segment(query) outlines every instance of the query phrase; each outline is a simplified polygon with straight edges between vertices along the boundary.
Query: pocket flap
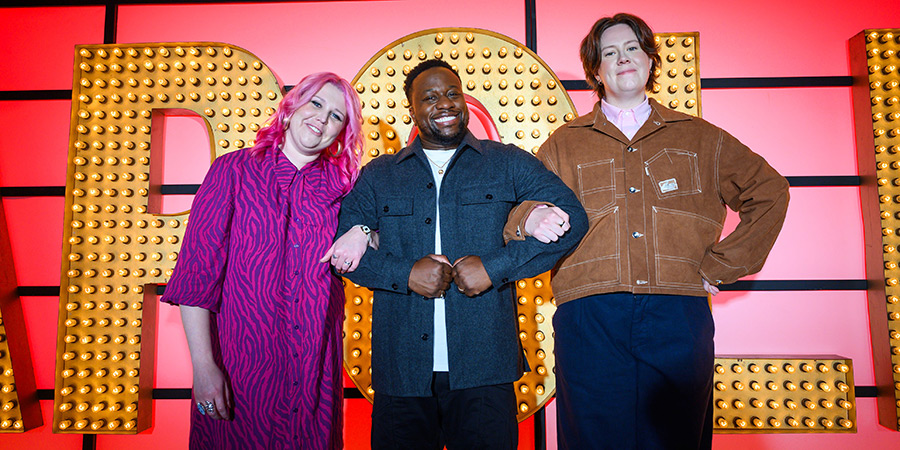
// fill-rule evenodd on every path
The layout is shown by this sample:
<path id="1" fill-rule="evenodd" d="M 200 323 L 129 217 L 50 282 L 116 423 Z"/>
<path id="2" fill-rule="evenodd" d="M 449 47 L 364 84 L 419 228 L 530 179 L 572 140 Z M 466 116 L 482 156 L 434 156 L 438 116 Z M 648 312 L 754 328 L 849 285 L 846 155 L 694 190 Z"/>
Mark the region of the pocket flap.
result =
<path id="1" fill-rule="evenodd" d="M 516 200 L 511 188 L 500 184 L 493 184 L 489 185 L 480 185 L 470 186 L 464 191 L 459 194 L 460 204 L 473 204 L 499 202 L 513 202 Z"/>
<path id="2" fill-rule="evenodd" d="M 382 199 L 377 209 L 379 215 L 384 216 L 396 216 L 411 215 L 413 211 L 413 202 L 411 198 L 399 197 L 395 197 Z"/>
<path id="3" fill-rule="evenodd" d="M 697 154 L 686 150 L 665 148 L 644 163 L 646 173 L 651 179 L 652 183 L 659 198 L 665 198 L 673 196 L 697 194 L 701 192 L 700 178 Z"/>

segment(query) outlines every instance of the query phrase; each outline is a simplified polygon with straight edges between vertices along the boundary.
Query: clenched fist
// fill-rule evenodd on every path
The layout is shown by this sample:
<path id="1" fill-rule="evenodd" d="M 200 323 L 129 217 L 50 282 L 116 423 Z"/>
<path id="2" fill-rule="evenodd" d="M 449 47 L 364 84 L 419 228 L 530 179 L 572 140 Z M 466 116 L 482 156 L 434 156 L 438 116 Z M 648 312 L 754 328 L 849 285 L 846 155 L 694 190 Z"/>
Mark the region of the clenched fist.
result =
<path id="1" fill-rule="evenodd" d="M 441 297 L 446 289 L 448 289 L 452 278 L 452 268 L 446 256 L 442 255 L 429 254 L 415 262 L 409 276 L 408 286 L 411 290 L 427 298 Z"/>
<path id="2" fill-rule="evenodd" d="M 491 287 L 492 283 L 481 261 L 480 257 L 472 255 L 468 255 L 458 259 L 454 263 L 452 270 L 452 276 L 455 283 L 457 284 L 459 291 L 470 297 L 475 296 L 485 291 Z"/>

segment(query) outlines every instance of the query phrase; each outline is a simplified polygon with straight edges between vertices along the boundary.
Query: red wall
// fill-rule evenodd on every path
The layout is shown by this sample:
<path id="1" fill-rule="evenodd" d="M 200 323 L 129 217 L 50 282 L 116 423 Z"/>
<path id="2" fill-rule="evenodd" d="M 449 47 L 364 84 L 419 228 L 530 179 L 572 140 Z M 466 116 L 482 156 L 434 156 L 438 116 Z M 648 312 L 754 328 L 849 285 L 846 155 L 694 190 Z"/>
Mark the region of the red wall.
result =
<path id="1" fill-rule="evenodd" d="M 398 38 L 426 28 L 457 26 L 484 28 L 526 42 L 525 0 L 458 0 L 454 2 L 424 1 L 351 1 L 251 4 L 119 6 L 116 31 L 117 43 L 192 41 L 218 41 L 244 47 L 264 61 L 286 84 L 293 84 L 307 73 L 329 69 L 350 80 L 375 52 Z M 850 7 L 839 1 L 671 2 L 649 0 L 630 4 L 630 11 L 645 18 L 656 31 L 699 31 L 700 76 L 704 78 L 749 77 L 849 76 L 847 39 L 866 28 L 900 28 L 900 7 L 895 0 Z M 849 87 L 763 89 L 702 89 L 704 118 L 730 131 L 787 176 L 857 175 L 850 93 Z M 853 359 L 857 386 L 874 386 L 865 291 L 724 292 L 713 300 L 718 354 L 837 354 Z M 764 270 L 752 279 L 865 279 L 861 213 L 857 187 L 802 187 L 791 189 L 792 201 L 785 227 Z M 0 65 L 0 91 L 72 89 L 73 45 L 104 43 L 104 6 L 0 8 L 0 42 L 5 43 Z M 0 100 L 0 186 L 65 186 L 70 106 L 67 100 Z M 58 286 L 64 202 L 62 197 L 3 197 L 18 280 L 21 286 Z M 589 0 L 536 0 L 537 52 L 563 81 L 583 78 L 576 48 L 594 20 L 620 10 Z M 874 398 L 858 398 L 857 434 L 715 435 L 715 448 L 900 448 L 900 434 L 877 425 Z M 54 297 L 21 297 L 38 389 L 53 389 L 58 299 Z M 97 436 L 99 449 L 181 448 L 187 444 L 189 400 L 157 400 L 153 429 L 136 436 Z M 177 309 L 161 304 L 159 313 L 156 388 L 188 388 L 191 382 L 190 366 Z M 81 436 L 51 434 L 52 401 L 42 401 L 45 425 L 22 435 L 0 435 L 0 448 L 81 448 Z M 367 448 L 370 405 L 363 399 L 346 400 L 346 448 Z M 203 128 L 193 118 L 171 118 L 165 145 L 196 152 L 198 142 L 205 155 Z M 185 164 L 167 173 L 167 183 L 199 183 L 206 166 Z M 570 91 L 579 113 L 590 111 L 594 98 L 588 91 Z M 522 424 L 522 448 L 533 448 L 532 421 Z M 548 448 L 555 448 L 554 407 L 548 407 Z M 190 200 L 170 198 L 172 212 Z"/>

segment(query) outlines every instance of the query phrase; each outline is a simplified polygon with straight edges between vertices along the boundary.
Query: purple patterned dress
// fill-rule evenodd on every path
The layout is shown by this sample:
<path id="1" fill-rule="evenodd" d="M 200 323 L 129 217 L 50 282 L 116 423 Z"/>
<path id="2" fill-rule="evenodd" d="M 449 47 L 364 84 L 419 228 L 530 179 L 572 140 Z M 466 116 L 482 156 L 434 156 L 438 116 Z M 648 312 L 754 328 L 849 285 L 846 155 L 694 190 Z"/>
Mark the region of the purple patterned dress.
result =
<path id="1" fill-rule="evenodd" d="M 330 265 L 317 262 L 330 246 L 336 229 L 341 196 L 337 167 L 320 159 L 297 170 L 281 152 L 268 152 L 262 162 L 242 150 L 216 158 L 194 200 L 179 261 L 161 301 L 205 308 L 213 312 L 213 351 L 233 390 L 233 421 L 216 421 L 201 415 L 192 402 L 190 448 L 278 449 L 282 448 L 331 449 L 342 448 L 342 382 L 340 361 L 344 295 L 340 280 L 331 274 Z"/>

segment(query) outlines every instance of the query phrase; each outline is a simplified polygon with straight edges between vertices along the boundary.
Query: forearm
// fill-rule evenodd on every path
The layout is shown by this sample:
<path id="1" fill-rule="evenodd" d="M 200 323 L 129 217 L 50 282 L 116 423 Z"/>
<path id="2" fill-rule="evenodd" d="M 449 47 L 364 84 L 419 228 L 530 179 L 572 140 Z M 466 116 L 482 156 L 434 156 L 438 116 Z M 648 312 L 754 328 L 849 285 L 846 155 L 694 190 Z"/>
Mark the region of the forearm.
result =
<path id="1" fill-rule="evenodd" d="M 570 229 L 560 237 L 558 241 L 545 244 L 535 239 L 509 241 L 505 246 L 480 257 L 492 281 L 496 285 L 502 284 L 504 279 L 510 281 L 535 276 L 552 268 L 556 262 L 575 248 L 584 236 L 588 228 L 588 219 L 583 209 L 574 197 L 568 201 L 561 199 L 556 203 L 558 207 L 564 210 L 569 216 Z"/>
<path id="2" fill-rule="evenodd" d="M 562 180 L 538 161 L 533 159 L 522 159 L 518 168 L 519 172 L 513 179 L 518 180 L 528 180 L 528 183 L 516 184 L 517 201 L 524 203 L 520 210 L 531 210 L 541 204 L 551 204 L 565 212 L 569 217 L 568 221 L 571 228 L 556 241 L 546 244 L 534 239 L 508 241 L 505 246 L 481 256 L 483 264 L 495 286 L 518 279 L 537 275 L 552 268 L 560 258 L 575 248 L 588 230 L 588 221 L 586 213 L 572 190 L 564 184 Z M 515 218 L 521 220 L 527 216 Z"/>
<path id="3" fill-rule="evenodd" d="M 505 246 L 481 257 L 484 266 L 495 286 L 516 280 L 535 276 L 553 268 L 557 261 L 573 250 L 583 237 L 587 229 L 587 220 L 582 210 L 581 214 L 570 214 L 572 228 L 556 241 L 546 244 L 534 239 L 529 239 L 522 241 L 511 241 Z"/>
<path id="4" fill-rule="evenodd" d="M 371 289 L 378 289 L 401 293 L 408 293 L 408 287 L 409 275 L 416 260 L 397 257 L 383 250 L 369 248 L 362 257 L 356 270 L 343 275 L 355 283 Z"/>
<path id="5" fill-rule="evenodd" d="M 508 215 L 507 222 L 503 230 L 504 241 L 508 242 L 512 240 L 524 240 L 528 235 L 525 229 L 525 223 L 532 211 L 539 206 L 556 206 L 551 203 L 545 202 L 541 202 L 529 200 L 523 202 L 512 209 Z"/>
<path id="6" fill-rule="evenodd" d="M 753 205 L 751 213 L 741 212 L 741 221 L 734 231 L 720 241 L 709 248 L 701 262 L 700 270 L 701 276 L 712 284 L 729 284 L 742 277 L 759 271 L 773 246 L 785 219 L 789 199 L 789 195 L 785 187 L 783 194 L 770 200 Z"/>
<path id="7" fill-rule="evenodd" d="M 761 157 L 723 131 L 721 153 L 717 156 L 719 192 L 722 200 L 733 210 L 739 213 L 740 223 L 727 237 L 709 247 L 700 265 L 700 274 L 711 283 L 731 283 L 744 276 L 760 270 L 780 231 L 785 218 L 789 201 L 789 183 Z"/>
<path id="8" fill-rule="evenodd" d="M 207 367 L 215 364 L 213 356 L 210 326 L 211 313 L 209 310 L 199 307 L 181 305 L 180 307 L 182 322 L 187 340 L 192 363 L 195 369 L 202 367 Z"/>

